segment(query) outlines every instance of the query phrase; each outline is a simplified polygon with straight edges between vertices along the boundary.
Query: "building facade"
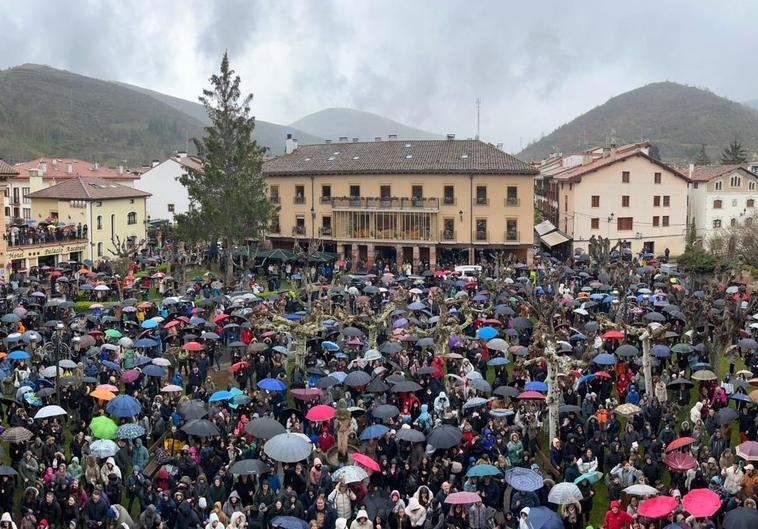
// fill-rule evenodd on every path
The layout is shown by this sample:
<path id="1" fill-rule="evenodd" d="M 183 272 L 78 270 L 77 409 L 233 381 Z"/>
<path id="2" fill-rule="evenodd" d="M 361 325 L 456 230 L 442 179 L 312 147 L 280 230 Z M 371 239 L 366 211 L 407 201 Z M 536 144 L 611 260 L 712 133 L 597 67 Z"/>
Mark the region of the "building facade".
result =
<path id="1" fill-rule="evenodd" d="M 553 156 L 540 164 L 540 174 L 536 179 L 535 189 L 536 205 L 545 219 L 550 221 L 571 239 L 573 249 L 588 250 L 588 240 L 594 235 L 611 239 L 613 246 L 617 242 L 637 253 L 642 252 L 660 255 L 667 249 L 673 256 L 684 252 L 686 240 L 688 201 L 688 180 L 685 175 L 648 155 L 649 144 L 645 142 L 617 148 L 595 149 L 563 156 Z"/>
<path id="2" fill-rule="evenodd" d="M 288 154 L 266 162 L 264 166 L 271 201 L 280 207 L 268 236 L 274 247 L 292 246 L 297 240 L 321 239 L 326 249 L 370 266 L 378 256 L 398 264 L 411 263 L 417 268 L 423 262 L 435 266 L 439 263 L 474 262 L 477 256 L 487 252 L 504 251 L 523 261 L 530 259 L 533 242 L 533 176 L 536 172 L 532 167 L 489 144 L 473 140 L 406 141 L 347 142 L 300 146 Z"/>
<path id="3" fill-rule="evenodd" d="M 78 177 L 87 177 L 100 178 L 130 187 L 134 187 L 134 182 L 139 179 L 139 172 L 129 171 L 124 164 L 112 169 L 98 164 L 75 159 L 41 158 L 21 163 L 15 165 L 16 175 L 8 179 L 8 186 L 4 194 L 4 212 L 7 225 L 14 219 L 31 220 L 31 202 L 28 195 L 35 191 L 49 187 L 68 179 Z M 37 188 L 32 188 L 30 181 L 30 175 L 43 177 L 37 180 Z"/>
<path id="4" fill-rule="evenodd" d="M 6 272 L 6 266 L 8 262 L 7 251 L 7 241 L 5 216 L 0 219 L 0 233 L 4 234 L 1 241 L 0 239 L 0 278 L 7 280 L 8 276 Z M 6 197 L 8 193 L 8 180 L 18 175 L 18 170 L 13 167 L 9 164 L 0 159 L 0 187 L 2 187 L 3 193 Z"/>
<path id="5" fill-rule="evenodd" d="M 719 165 L 699 166 L 692 165 L 678 167 L 679 171 L 687 175 L 690 180 L 689 189 L 689 221 L 694 224 L 698 238 L 705 238 L 723 228 L 752 223 L 756 213 L 756 199 L 758 199 L 758 176 L 741 165 Z"/>
<path id="6" fill-rule="evenodd" d="M 76 177 L 30 194 L 32 214 L 32 221 L 49 223 L 70 228 L 70 234 L 57 244 L 63 248 L 55 256 L 77 253 L 81 260 L 88 259 L 94 261 L 112 256 L 109 250 L 113 249 L 113 241 L 122 241 L 131 240 L 136 242 L 146 239 L 146 200 L 150 193 L 103 179 Z M 70 257 L 56 257 L 56 261 L 74 259 Z M 26 262 L 27 267 L 37 263 Z"/>
<path id="7" fill-rule="evenodd" d="M 175 215 L 189 212 L 190 203 L 188 193 L 185 187 L 179 182 L 178 178 L 187 173 L 188 168 L 201 170 L 201 163 L 198 159 L 183 152 L 179 152 L 162 162 L 156 164 L 142 174 L 139 184 L 140 188 L 152 194 L 147 202 L 147 215 L 152 220 L 158 220 L 165 219 L 173 222 Z"/>

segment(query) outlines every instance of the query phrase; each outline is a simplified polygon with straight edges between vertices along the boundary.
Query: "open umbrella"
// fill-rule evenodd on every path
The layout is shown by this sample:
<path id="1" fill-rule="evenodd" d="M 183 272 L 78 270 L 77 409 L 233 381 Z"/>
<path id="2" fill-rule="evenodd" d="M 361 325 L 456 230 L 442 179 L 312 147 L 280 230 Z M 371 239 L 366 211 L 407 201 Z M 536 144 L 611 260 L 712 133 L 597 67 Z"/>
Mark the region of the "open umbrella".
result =
<path id="1" fill-rule="evenodd" d="M 120 395 L 109 401 L 106 407 L 106 412 L 113 417 L 127 418 L 136 416 L 142 411 L 142 407 L 139 401 L 130 395 Z"/>
<path id="2" fill-rule="evenodd" d="M 119 451 L 119 447 L 116 443 L 109 439 L 99 439 L 90 444 L 90 453 L 96 457 L 102 459 L 114 456 Z"/>
<path id="3" fill-rule="evenodd" d="M 480 495 L 474 492 L 454 492 L 449 494 L 445 498 L 444 503 L 454 505 L 464 505 L 480 503 L 482 501 Z"/>
<path id="4" fill-rule="evenodd" d="M 266 473 L 270 471 L 268 465 L 259 459 L 246 459 L 235 462 L 229 470 L 230 473 L 234 475 L 258 475 Z"/>
<path id="5" fill-rule="evenodd" d="M 620 415 L 625 416 L 629 416 L 634 415 L 641 412 L 641 408 L 633 404 L 629 403 L 625 403 L 616 407 L 614 411 Z"/>
<path id="6" fill-rule="evenodd" d="M 758 461 L 758 441 L 746 441 L 737 446 L 736 451 L 736 455 L 748 461 Z"/>
<path id="7" fill-rule="evenodd" d="M 165 392 L 169 393 L 176 392 L 182 392 L 183 388 L 180 386 L 172 384 L 169 384 L 161 388 L 161 392 Z"/>
<path id="8" fill-rule="evenodd" d="M 28 441 L 32 439 L 34 435 L 31 431 L 23 427 L 11 427 L 4 431 L 0 434 L 0 438 L 3 442 L 12 443 L 20 443 Z"/>
<path id="9" fill-rule="evenodd" d="M 468 472 L 466 473 L 466 477 L 473 477 L 496 476 L 501 476 L 501 471 L 496 466 L 489 464 L 478 464 L 469 468 Z"/>
<path id="10" fill-rule="evenodd" d="M 379 472 L 380 468 L 379 464 L 370 457 L 366 455 L 359 453 L 354 453 L 350 455 L 354 461 L 370 470 Z"/>
<path id="11" fill-rule="evenodd" d="M 578 486 L 571 482 L 563 482 L 555 485 L 550 489 L 548 496 L 548 501 L 555 504 L 562 505 L 579 502 L 583 499 L 582 493 Z"/>
<path id="12" fill-rule="evenodd" d="M 144 428 L 138 424 L 132 423 L 127 423 L 118 427 L 116 433 L 116 437 L 120 439 L 135 439 L 143 436 L 146 432 Z"/>
<path id="13" fill-rule="evenodd" d="M 505 481 L 512 486 L 516 490 L 529 492 L 539 490 L 543 485 L 543 479 L 541 475 L 533 470 L 520 467 L 513 467 L 505 471 Z"/>
<path id="14" fill-rule="evenodd" d="M 346 484 L 354 483 L 362 481 L 370 476 L 363 467 L 356 465 L 349 465 L 347 466 L 343 466 L 332 474 L 332 480 L 335 482 L 342 482 Z"/>
<path id="15" fill-rule="evenodd" d="M 427 442 L 436 449 L 448 449 L 459 444 L 462 437 L 462 432 L 459 428 L 449 425 L 441 425 L 434 428 L 427 437 Z"/>
<path id="16" fill-rule="evenodd" d="M 399 415 L 400 411 L 396 406 L 388 404 L 382 404 L 373 409 L 371 413 L 376 418 L 382 419 L 387 418 L 395 417 Z"/>
<path id="17" fill-rule="evenodd" d="M 696 442 L 696 439 L 689 437 L 683 437 L 673 441 L 668 445 L 666 446 L 665 451 L 668 452 L 690 445 Z"/>
<path id="18" fill-rule="evenodd" d="M 275 516 L 271 521 L 271 526 L 283 529 L 308 529 L 308 524 L 305 520 L 292 516 Z"/>
<path id="19" fill-rule="evenodd" d="M 656 495 L 660 493 L 660 491 L 654 487 L 646 484 L 636 484 L 623 489 L 623 492 L 629 495 L 640 496 L 649 496 Z"/>
<path id="20" fill-rule="evenodd" d="M 304 434 L 292 433 L 284 433 L 275 436 L 266 441 L 264 448 L 264 452 L 273 460 L 285 463 L 294 463 L 308 458 L 312 452 L 313 446 L 309 439 Z"/>
<path id="21" fill-rule="evenodd" d="M 755 529 L 758 525 L 758 510 L 744 507 L 738 507 L 727 512 L 724 517 L 722 524 L 723 529 Z"/>
<path id="22" fill-rule="evenodd" d="M 673 452 L 666 455 L 664 459 L 665 464 L 674 471 L 680 472 L 684 472 L 690 469 L 696 468 L 698 466 L 698 462 L 690 454 L 682 452 Z"/>
<path id="23" fill-rule="evenodd" d="M 190 435 L 201 437 L 208 437 L 219 436 L 220 432 L 217 426 L 207 419 L 193 419 L 184 424 L 181 428 L 181 430 Z"/>
<path id="24" fill-rule="evenodd" d="M 728 407 L 724 407 L 717 412 L 715 416 L 715 421 L 720 425 L 725 425 L 737 420 L 739 416 L 736 410 Z"/>
<path id="25" fill-rule="evenodd" d="M 271 378 L 264 378 L 257 383 L 258 388 L 265 390 L 272 391 L 284 391 L 287 389 L 287 385 L 279 379 Z"/>
<path id="26" fill-rule="evenodd" d="M 697 518 L 713 516 L 721 507 L 721 500 L 719 495 L 708 489 L 703 488 L 691 490 L 682 499 L 684 510 L 688 512 L 693 516 Z"/>
<path id="27" fill-rule="evenodd" d="M 657 519 L 668 515 L 677 507 L 678 502 L 675 498 L 668 496 L 658 496 L 646 500 L 640 503 L 638 511 L 641 516 L 652 519 Z"/>
<path id="28" fill-rule="evenodd" d="M 285 427 L 279 422 L 274 419 L 267 417 L 260 417 L 248 422 L 245 426 L 245 432 L 255 437 L 267 440 L 286 431 Z"/>
<path id="29" fill-rule="evenodd" d="M 347 374 L 347 375 L 343 382 L 346 385 L 350 387 L 359 387 L 368 385 L 371 381 L 372 377 L 364 371 L 353 371 Z"/>
<path id="30" fill-rule="evenodd" d="M 305 401 L 318 399 L 324 394 L 323 390 L 318 388 L 310 387 L 308 388 L 300 388 L 292 389 L 290 392 L 294 398 Z"/>
<path id="31" fill-rule="evenodd" d="M 376 439 L 382 436 L 390 430 L 388 427 L 382 424 L 374 424 L 364 429 L 360 434 L 359 439 L 363 441 L 374 439 Z"/>
<path id="32" fill-rule="evenodd" d="M 199 419 L 208 415 L 208 411 L 205 403 L 199 400 L 193 400 L 181 403 L 180 403 L 177 409 L 178 413 L 186 420 Z"/>
<path id="33" fill-rule="evenodd" d="M 422 389 L 422 386 L 417 383 L 413 381 L 405 380 L 406 381 L 399 382 L 395 384 L 391 387 L 391 391 L 395 393 L 413 393 Z"/>
<path id="34" fill-rule="evenodd" d="M 12 476 L 17 475 L 17 471 L 13 468 L 5 465 L 0 465 L 0 476 Z"/>
<path id="35" fill-rule="evenodd" d="M 105 416 L 98 416 L 91 420 L 89 427 L 94 436 L 99 439 L 107 439 L 109 440 L 115 438 L 117 427 L 116 423 L 111 419 Z"/>
<path id="36" fill-rule="evenodd" d="M 67 413 L 62 407 L 55 405 L 50 405 L 42 408 L 34 415 L 34 419 L 41 419 L 48 418 L 56 416 L 66 415 Z"/>
<path id="37" fill-rule="evenodd" d="M 716 374 L 712 371 L 707 369 L 702 369 L 695 372 L 691 377 L 693 380 L 704 381 L 716 380 L 717 378 Z"/>
<path id="38" fill-rule="evenodd" d="M 397 439 L 412 443 L 416 443 L 423 442 L 427 439 L 424 433 L 414 429 L 410 428 L 403 428 L 401 427 L 396 434 Z"/>
<path id="39" fill-rule="evenodd" d="M 560 517 L 555 512 L 548 508 L 539 506 L 541 507 L 532 507 L 529 512 L 527 520 L 527 525 L 533 529 L 563 529 L 564 525 Z"/>
<path id="40" fill-rule="evenodd" d="M 335 408 L 331 406 L 320 404 L 322 405 L 317 405 L 309 409 L 305 417 L 307 419 L 311 421 L 320 422 L 331 420 L 335 416 L 336 412 Z"/>

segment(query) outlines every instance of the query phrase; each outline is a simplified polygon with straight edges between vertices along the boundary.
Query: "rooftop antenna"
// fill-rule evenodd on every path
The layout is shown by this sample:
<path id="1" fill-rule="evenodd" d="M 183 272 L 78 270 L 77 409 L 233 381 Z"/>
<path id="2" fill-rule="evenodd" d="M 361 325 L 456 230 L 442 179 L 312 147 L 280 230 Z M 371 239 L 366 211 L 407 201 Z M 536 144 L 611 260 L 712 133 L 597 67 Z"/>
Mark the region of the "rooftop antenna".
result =
<path id="1" fill-rule="evenodd" d="M 480 135 L 480 111 L 481 101 L 479 97 L 477 97 L 475 101 L 476 109 L 476 134 L 475 139 L 479 141 Z"/>

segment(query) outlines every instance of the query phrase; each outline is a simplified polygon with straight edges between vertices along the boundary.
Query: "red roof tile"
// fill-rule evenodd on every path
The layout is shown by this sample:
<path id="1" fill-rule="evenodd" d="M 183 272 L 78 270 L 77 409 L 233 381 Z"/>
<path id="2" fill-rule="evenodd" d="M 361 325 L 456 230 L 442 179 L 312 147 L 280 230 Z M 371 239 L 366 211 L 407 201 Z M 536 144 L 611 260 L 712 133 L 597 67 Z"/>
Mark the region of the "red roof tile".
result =
<path id="1" fill-rule="evenodd" d="M 18 171 L 12 166 L 4 161 L 5 160 L 0 159 L 0 176 L 5 177 L 12 177 L 18 175 Z"/>
<path id="2" fill-rule="evenodd" d="M 87 201 L 126 198 L 138 198 L 151 196 L 151 194 L 131 187 L 122 185 L 105 179 L 95 178 L 87 178 L 79 176 L 66 179 L 62 182 L 44 189 L 32 193 L 28 195 L 32 199 L 37 198 L 67 200 L 83 200 Z"/>
<path id="3" fill-rule="evenodd" d="M 756 176 L 744 166 L 739 164 L 719 165 L 699 165 L 693 166 L 692 174 L 690 176 L 690 166 L 681 164 L 672 166 L 689 178 L 692 182 L 706 182 L 734 171 L 739 170 L 751 176 Z"/>
<path id="4" fill-rule="evenodd" d="M 93 163 L 75 159 L 42 158 L 17 164 L 13 167 L 19 172 L 19 176 L 14 178 L 27 179 L 29 175 L 29 170 L 40 170 L 44 169 L 43 179 L 60 179 L 78 176 L 122 180 L 138 179 L 139 175 L 125 169 L 120 174 L 118 169 L 107 167 L 101 165 L 96 168 Z"/>

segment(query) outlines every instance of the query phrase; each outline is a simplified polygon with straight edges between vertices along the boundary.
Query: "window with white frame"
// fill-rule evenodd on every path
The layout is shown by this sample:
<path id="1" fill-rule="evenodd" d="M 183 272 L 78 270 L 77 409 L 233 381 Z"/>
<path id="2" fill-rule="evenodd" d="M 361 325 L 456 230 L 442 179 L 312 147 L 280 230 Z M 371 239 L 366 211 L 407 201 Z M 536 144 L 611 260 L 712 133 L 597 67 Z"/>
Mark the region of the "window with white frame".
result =
<path id="1" fill-rule="evenodd" d="M 741 177 L 737 175 L 732 175 L 730 179 L 730 187 L 737 188 L 737 187 L 741 187 Z"/>
<path id="2" fill-rule="evenodd" d="M 749 180 L 748 188 L 751 192 L 752 191 L 756 189 L 756 182 L 751 180 L 750 182 Z"/>
<path id="3" fill-rule="evenodd" d="M 714 183 L 714 189 L 717 191 L 721 191 L 722 189 L 722 182 L 719 180 Z"/>

